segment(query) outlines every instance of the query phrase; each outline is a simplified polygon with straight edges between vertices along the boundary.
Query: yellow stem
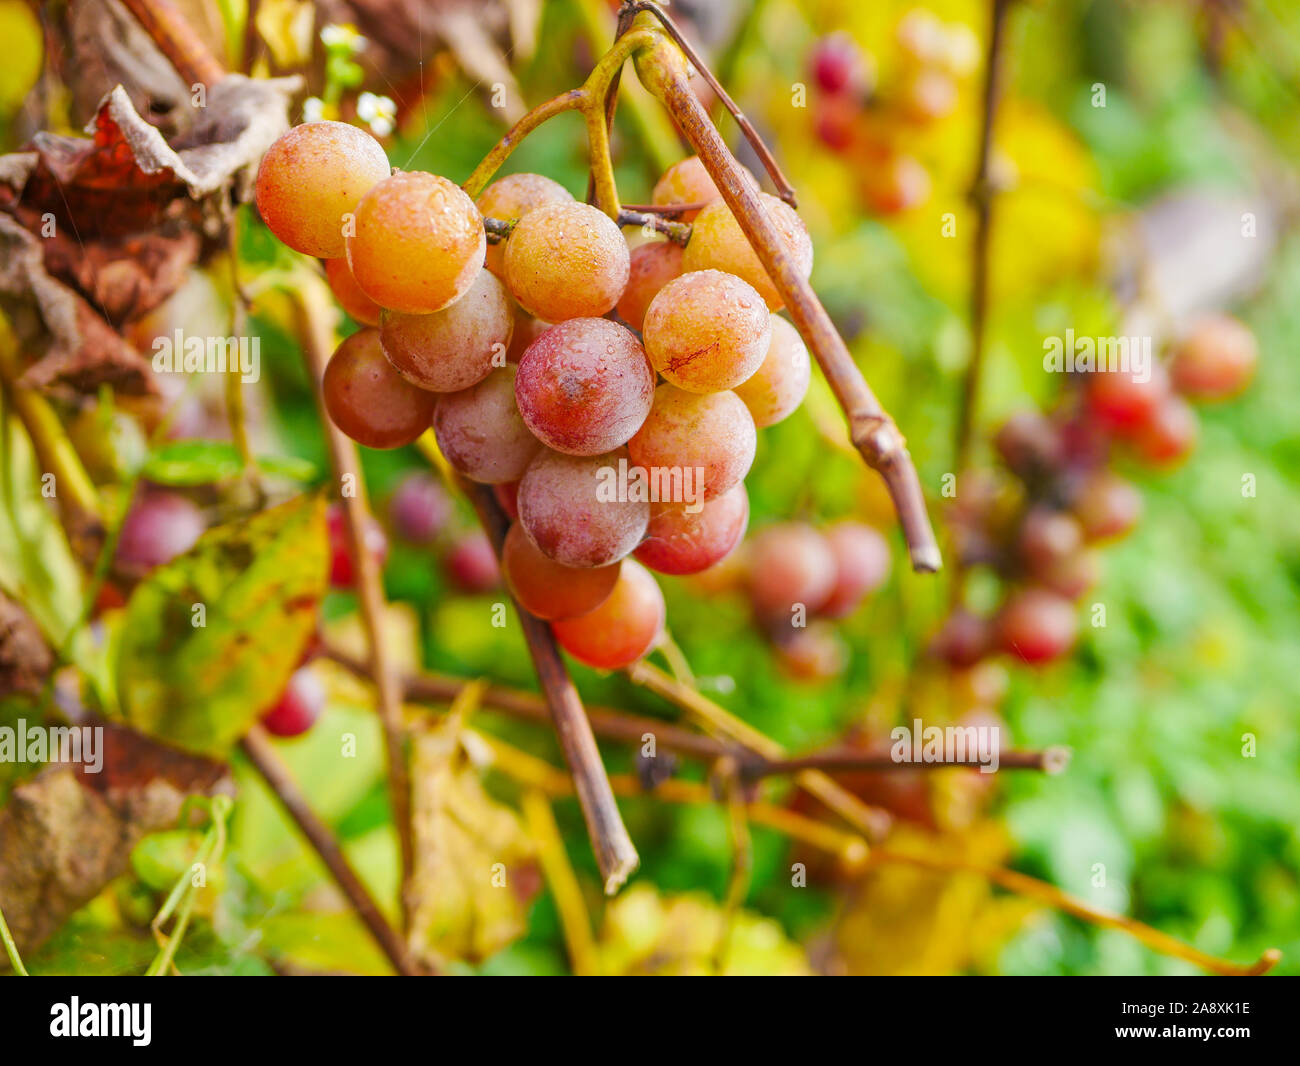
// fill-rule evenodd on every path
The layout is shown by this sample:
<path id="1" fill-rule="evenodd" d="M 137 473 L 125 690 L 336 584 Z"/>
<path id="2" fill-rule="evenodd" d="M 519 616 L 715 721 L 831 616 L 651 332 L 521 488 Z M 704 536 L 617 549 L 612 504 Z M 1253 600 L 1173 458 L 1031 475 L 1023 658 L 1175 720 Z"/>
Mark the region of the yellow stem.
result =
<path id="1" fill-rule="evenodd" d="M 573 972 L 576 976 L 594 976 L 600 973 L 589 916 L 580 886 L 569 861 L 550 805 L 544 791 L 531 789 L 522 794 L 522 808 L 533 840 L 536 845 L 544 873 L 558 912 Z"/>

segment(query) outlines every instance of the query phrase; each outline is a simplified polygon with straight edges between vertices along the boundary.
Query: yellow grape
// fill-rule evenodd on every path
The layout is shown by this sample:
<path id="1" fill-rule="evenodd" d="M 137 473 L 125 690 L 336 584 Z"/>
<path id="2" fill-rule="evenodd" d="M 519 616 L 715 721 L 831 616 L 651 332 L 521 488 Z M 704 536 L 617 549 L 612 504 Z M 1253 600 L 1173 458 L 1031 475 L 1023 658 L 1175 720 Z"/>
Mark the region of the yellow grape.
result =
<path id="1" fill-rule="evenodd" d="M 547 204 L 530 211 L 521 219 L 506 243 L 505 266 L 507 284 L 515 299 L 530 313 L 551 323 L 573 318 L 602 316 L 614 307 L 628 282 L 630 255 L 625 239 L 613 220 L 597 209 L 581 202 Z"/>
<path id="2" fill-rule="evenodd" d="M 429 314 L 443 309 L 464 295 L 482 269 L 487 244 L 481 215 L 468 194 L 446 178 L 422 172 L 398 172 L 372 188 L 356 206 L 354 229 L 347 237 L 347 257 L 356 280 L 364 292 L 383 307 L 410 314 Z"/>
<path id="3" fill-rule="evenodd" d="M 756 372 L 734 390 L 749 409 L 759 429 L 781 422 L 800 406 L 809 387 L 811 370 L 808 351 L 794 326 L 779 316 L 771 315 L 771 339 L 765 358 Z"/>
<path id="4" fill-rule="evenodd" d="M 666 284 L 650 304 L 643 325 L 643 341 L 654 368 L 672 383 L 692 392 L 707 392 L 732 388 L 748 379 L 761 365 L 767 352 L 771 333 L 771 317 L 763 300 L 753 287 L 738 277 L 716 270 L 702 270 L 684 274 Z"/>
<path id="5" fill-rule="evenodd" d="M 366 131 L 343 122 L 323 121 L 297 125 L 278 138 L 264 154 L 256 180 L 256 200 L 259 213 L 270 229 L 284 244 L 299 252 L 324 258 L 335 258 L 345 255 L 345 220 L 369 190 L 390 175 L 391 168 L 381 145 Z"/>
<path id="6" fill-rule="evenodd" d="M 497 179 L 485 189 L 476 202 L 482 216 L 505 221 L 521 218 L 531 210 L 549 203 L 573 202 L 573 197 L 562 185 L 543 175 L 532 173 L 516 173 Z M 505 242 L 487 245 L 485 266 L 498 278 L 504 280 L 504 258 Z"/>
<path id="7" fill-rule="evenodd" d="M 729 272 L 743 279 L 755 288 L 773 311 L 782 309 L 783 301 L 736 219 L 723 201 L 718 200 L 703 209 L 693 223 L 692 234 L 683 256 L 683 267 L 687 272 L 714 269 Z M 805 278 L 810 276 L 813 263 L 813 249 L 811 239 L 803 222 L 793 208 L 772 195 L 760 193 L 759 198 L 776 228 L 783 244 L 798 272 Z"/>

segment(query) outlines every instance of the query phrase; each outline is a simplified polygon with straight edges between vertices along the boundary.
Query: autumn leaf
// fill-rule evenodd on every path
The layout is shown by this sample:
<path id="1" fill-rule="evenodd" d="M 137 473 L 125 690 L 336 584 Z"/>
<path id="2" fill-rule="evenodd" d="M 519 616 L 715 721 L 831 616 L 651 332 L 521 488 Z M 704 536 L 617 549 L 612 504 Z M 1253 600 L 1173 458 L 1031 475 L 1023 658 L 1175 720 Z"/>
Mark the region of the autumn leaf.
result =
<path id="1" fill-rule="evenodd" d="M 702 892 L 662 897 L 652 885 L 640 882 L 608 905 L 598 947 L 603 975 L 758 975 L 791 976 L 811 975 L 812 971 L 802 947 L 789 940 L 777 921 L 742 909 L 732 915 L 729 923 L 718 904 Z M 718 951 L 726 936 L 725 950 Z"/>
<path id="2" fill-rule="evenodd" d="M 14 788 L 0 814 L 0 890 L 5 916 L 21 952 L 44 941 L 64 920 L 128 867 L 132 847 L 147 834 L 175 824 L 187 794 L 208 794 L 227 787 L 227 771 L 223 764 L 177 752 L 123 726 L 89 720 L 82 725 L 102 728 L 100 773 L 82 764 L 54 764 Z"/>
<path id="3" fill-rule="evenodd" d="M 517 812 L 489 797 L 462 743 L 460 710 L 454 710 L 440 725 L 414 737 L 412 769 L 413 795 L 413 825 L 416 841 L 416 862 L 410 889 L 412 950 L 422 959 L 440 965 L 451 959 L 478 961 L 493 955 L 527 930 L 527 902 L 539 883 L 534 852 Z"/>
<path id="4" fill-rule="evenodd" d="M 208 531 L 191 551 L 150 574 L 133 592 L 123 619 L 117 665 L 119 699 L 127 720 L 144 732 L 198 753 L 223 754 L 279 696 L 316 625 L 316 606 L 326 587 L 327 555 L 323 500 L 317 495 L 305 495 L 261 513 Z"/>

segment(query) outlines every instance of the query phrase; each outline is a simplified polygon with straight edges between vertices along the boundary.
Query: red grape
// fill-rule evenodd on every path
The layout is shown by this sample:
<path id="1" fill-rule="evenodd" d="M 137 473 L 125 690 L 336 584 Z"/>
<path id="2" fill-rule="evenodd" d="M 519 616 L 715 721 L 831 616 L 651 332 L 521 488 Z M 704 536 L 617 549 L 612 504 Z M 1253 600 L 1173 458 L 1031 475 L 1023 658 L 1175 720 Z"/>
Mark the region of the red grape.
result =
<path id="1" fill-rule="evenodd" d="M 569 619 L 588 613 L 605 601 L 613 590 L 620 572 L 621 561 L 604 566 L 583 568 L 568 567 L 554 561 L 538 549 L 517 521 L 510 528 L 503 547 L 502 567 L 507 584 L 520 606 L 535 616 L 547 620 Z"/>
<path id="2" fill-rule="evenodd" d="M 471 388 L 458 392 L 444 394 L 439 398 L 433 420 L 434 432 L 443 455 L 456 470 L 472 481 L 490 484 L 518 481 L 542 445 L 524 423 L 516 406 L 515 395 L 516 367 L 506 366 L 492 372 L 489 376 Z"/>
<path id="3" fill-rule="evenodd" d="M 953 610 L 930 645 L 929 652 L 953 667 L 963 669 L 974 667 L 991 649 L 993 637 L 992 627 L 987 619 L 971 611 L 960 607 Z"/>
<path id="4" fill-rule="evenodd" d="M 1073 502 L 1073 508 L 1082 525 L 1085 537 L 1089 541 L 1102 540 L 1127 534 L 1135 527 L 1142 511 L 1142 496 L 1134 486 L 1111 472 L 1103 470 L 1092 474 L 1083 484 Z"/>
<path id="5" fill-rule="evenodd" d="M 1133 442 L 1137 451 L 1144 461 L 1156 466 L 1170 466 L 1186 458 L 1194 446 L 1198 436 L 1198 422 L 1196 414 L 1187 402 L 1176 394 L 1165 397 L 1149 419 L 1137 432 Z"/>
<path id="6" fill-rule="evenodd" d="M 430 426 L 436 400 L 433 394 L 416 387 L 403 378 L 385 356 L 376 330 L 366 328 L 354 334 L 342 342 L 326 366 L 322 386 L 326 409 L 332 421 L 347 435 L 362 445 L 378 449 L 391 449 L 411 443 Z"/>
<path id="7" fill-rule="evenodd" d="M 1072 647 L 1077 635 L 1077 610 L 1068 599 L 1048 590 L 1030 587 L 1016 592 L 1003 604 L 997 619 L 997 630 L 1000 647 L 1030 665 L 1042 664 L 1062 656 Z"/>
<path id="8" fill-rule="evenodd" d="M 201 509 L 188 498 L 173 493 L 152 490 L 142 494 L 135 500 L 122 523 L 115 555 L 116 563 L 128 570 L 153 569 L 190 550 L 203 532 L 206 524 Z"/>
<path id="9" fill-rule="evenodd" d="M 830 618 L 844 617 L 856 610 L 865 596 L 880 586 L 888 576 L 891 560 L 888 544 L 883 536 L 872 527 L 852 521 L 844 521 L 835 524 L 825 531 L 825 537 L 836 562 L 836 578 L 831 594 L 819 610 L 820 614 Z"/>
<path id="10" fill-rule="evenodd" d="M 614 670 L 629 666 L 651 651 L 662 634 L 666 617 L 666 609 L 662 593 L 652 575 L 638 563 L 629 559 L 622 564 L 618 579 L 610 595 L 595 609 L 579 617 L 552 622 L 552 628 L 558 642 L 574 658 L 597 669 Z"/>
<path id="11" fill-rule="evenodd" d="M 580 318 L 564 321 L 543 332 L 522 355 L 514 392 L 523 421 L 538 438 L 553 449 L 575 455 L 598 455 L 626 443 L 645 421 L 654 396 L 654 378 L 642 346 L 631 332 L 614 322 L 598 318 Z"/>
<path id="12" fill-rule="evenodd" d="M 1253 377 L 1258 357 L 1258 346 L 1251 330 L 1234 317 L 1212 313 L 1198 319 L 1178 345 L 1172 357 L 1171 374 L 1175 389 L 1196 400 L 1210 401 L 1227 399 L 1242 391 Z"/>
<path id="13" fill-rule="evenodd" d="M 384 353 L 404 378 L 423 389 L 443 393 L 466 389 L 487 377 L 493 367 L 504 365 L 514 325 L 514 313 L 508 296 L 500 282 L 486 270 L 479 270 L 464 295 L 442 311 L 431 314 L 384 313 L 379 333 Z"/>
<path id="14" fill-rule="evenodd" d="M 868 90 L 873 79 L 870 64 L 866 55 L 849 34 L 836 31 L 820 39 L 814 47 L 811 60 L 812 74 L 819 87 L 828 94 L 859 96 Z"/>
<path id="15" fill-rule="evenodd" d="M 1122 435 L 1130 435 L 1136 432 L 1150 420 L 1168 394 L 1168 380 L 1162 364 L 1152 363 L 1150 376 L 1142 381 L 1134 372 L 1121 370 L 1097 372 L 1090 376 L 1087 392 L 1088 407 L 1095 418 L 1105 426 Z"/>
<path id="16" fill-rule="evenodd" d="M 743 483 L 738 483 L 729 490 L 705 504 L 693 515 L 686 505 L 678 503 L 652 503 L 645 540 L 635 551 L 635 558 L 653 570 L 670 575 L 696 574 L 713 566 L 727 556 L 743 538 L 749 515 L 748 496 Z"/>
<path id="17" fill-rule="evenodd" d="M 434 541 L 453 513 L 452 503 L 442 486 L 433 476 L 423 473 L 414 473 L 404 478 L 394 493 L 390 503 L 389 513 L 393 526 L 403 539 L 413 544 L 428 544 Z"/>
<path id="18" fill-rule="evenodd" d="M 1084 539 L 1082 526 L 1073 515 L 1042 505 L 1031 508 L 1024 516 L 1019 532 L 1018 547 L 1029 573 L 1040 574 L 1060 566 L 1064 559 L 1080 552 Z"/>
<path id="19" fill-rule="evenodd" d="M 262 715 L 261 724 L 272 735 L 283 738 L 298 736 L 304 733 L 314 725 L 322 712 L 326 701 L 326 693 L 323 685 L 312 669 L 304 667 L 295 671 L 290 677 L 286 687 L 276 705 Z"/>
<path id="20" fill-rule="evenodd" d="M 345 518 L 341 504 L 332 504 L 327 510 L 327 526 L 331 559 L 330 580 L 332 586 L 340 589 L 351 588 L 355 582 L 355 572 L 347 535 Z M 383 568 L 388 552 L 388 543 L 382 527 L 371 517 L 364 527 L 363 538 L 366 550 L 371 554 L 379 568 Z"/>
<path id="21" fill-rule="evenodd" d="M 750 596 L 759 615 L 777 621 L 788 622 L 794 609 L 801 604 L 808 615 L 813 615 L 828 601 L 835 587 L 837 576 L 836 558 L 825 537 L 814 528 L 804 523 L 791 522 L 768 527 L 755 536 L 750 549 Z"/>
<path id="22" fill-rule="evenodd" d="M 626 448 L 602 455 L 581 457 L 545 450 L 533 460 L 520 483 L 518 494 L 519 521 L 536 545 L 549 557 L 567 566 L 586 567 L 608 565 L 626 556 L 640 543 L 648 523 L 650 502 L 631 498 L 620 500 L 615 481 L 621 463 L 629 463 Z"/>
<path id="23" fill-rule="evenodd" d="M 454 544 L 443 561 L 445 571 L 455 586 L 464 592 L 475 593 L 487 592 L 499 585 L 500 573 L 496 556 L 488 537 L 481 531 L 475 531 L 461 536 Z"/>

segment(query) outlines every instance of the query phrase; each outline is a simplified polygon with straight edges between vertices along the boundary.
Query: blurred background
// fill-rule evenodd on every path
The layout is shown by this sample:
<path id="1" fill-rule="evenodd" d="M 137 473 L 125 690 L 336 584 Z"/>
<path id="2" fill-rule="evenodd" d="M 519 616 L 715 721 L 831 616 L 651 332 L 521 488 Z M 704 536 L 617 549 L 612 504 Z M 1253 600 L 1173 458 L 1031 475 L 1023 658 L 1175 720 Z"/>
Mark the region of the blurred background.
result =
<path id="1" fill-rule="evenodd" d="M 893 725 L 914 720 L 998 722 L 1009 748 L 1073 750 L 1065 772 L 894 771 L 843 778 L 856 794 L 893 815 L 885 847 L 1018 870 L 1240 963 L 1281 947 L 1280 972 L 1300 973 L 1300 670 L 1300 443 L 1293 426 L 1300 379 L 1300 240 L 1296 239 L 1300 9 L 1267 0 L 1001 0 L 1000 86 L 991 149 L 980 171 L 992 3 L 979 0 L 859 3 L 830 0 L 677 0 L 671 12 L 772 149 L 793 186 L 816 248 L 813 282 L 875 390 L 908 438 L 949 565 L 938 578 L 911 574 L 883 486 L 848 445 L 842 418 L 820 373 L 800 411 L 762 434 L 749 486 L 752 534 L 791 518 L 821 529 L 850 518 L 881 530 L 893 550 L 889 577 L 847 618 L 815 625 L 798 647 L 775 646 L 751 617 L 742 556 L 698 578 L 663 578 L 672 638 L 703 692 L 793 751 L 884 741 Z M 1195 966 L 967 875 L 880 861 L 851 868 L 755 823 L 748 879 L 733 877 L 738 838 L 726 804 L 671 804 L 643 794 L 619 799 L 643 867 L 623 894 L 606 902 L 576 803 L 557 799 L 553 808 L 604 973 L 1137 974 L 1197 972 Z M 1169 463 L 1124 446 L 1107 453 L 1108 468 L 1140 490 L 1143 511 L 1130 534 L 1100 547 L 1071 650 L 1036 668 L 996 654 L 959 668 L 935 653 L 960 569 L 970 610 L 991 613 L 1015 578 L 965 545 L 1024 493 L 994 435 L 1012 414 L 1069 409 L 1072 384 L 1043 370 L 1044 337 L 1148 333 L 1162 351 L 1207 312 L 1229 312 L 1250 327 L 1259 348 L 1254 382 L 1231 401 L 1197 408 L 1196 446 Z M 265 75 L 303 74 L 289 117 L 342 117 L 376 133 L 396 167 L 431 170 L 460 182 L 525 109 L 580 83 L 613 37 L 615 5 L 592 0 L 504 0 L 466 4 L 387 0 L 176 0 L 226 66 Z M 429 479 L 427 462 L 411 448 L 363 454 L 366 479 L 385 533 L 392 644 L 404 668 L 531 689 L 537 685 L 517 626 L 492 626 L 499 581 L 467 506 Z M 255 774 L 241 763 L 223 876 L 177 956 L 184 973 L 383 972 L 386 964 Z M 248 328 L 261 339 L 262 379 L 246 400 L 254 445 L 289 483 L 322 482 L 329 468 L 291 304 L 275 285 L 288 255 L 243 205 L 231 249 L 205 235 L 189 254 L 149 262 L 180 264 L 165 300 L 114 325 L 139 352 L 174 329 L 224 334 L 232 303 L 231 256 L 252 298 Z M 0 132 L 5 152 L 20 152 L 40 131 L 81 132 L 112 85 L 123 82 L 140 113 L 172 137 L 185 90 L 116 4 L 0 2 Z M 529 870 L 502 892 L 455 885 L 431 949 L 455 973 L 552 974 L 574 969 L 555 893 L 513 812 L 522 790 L 507 774 L 474 772 L 455 845 L 463 866 L 518 846 Z M 397 863 L 370 690 L 325 657 L 309 668 L 326 695 L 321 728 L 279 745 L 286 764 L 381 901 L 396 899 Z M 128 972 L 145 966 L 156 948 L 144 930 L 184 841 L 147 837 L 129 869 L 26 960 L 33 971 Z M 628 71 L 614 128 L 614 160 L 624 202 L 648 204 L 658 175 L 689 152 Z M 97 481 L 114 485 L 153 414 L 79 382 L 61 410 L 83 433 Z M 982 377 L 970 453 L 975 497 L 947 494 L 971 341 L 978 202 L 992 193 Z M 545 172 L 581 198 L 589 174 L 582 121 L 570 114 L 545 125 L 512 156 L 505 170 Z M 211 451 L 172 451 L 145 479 L 216 514 L 236 505 Z M 175 405 L 168 440 L 230 441 L 221 389 L 204 385 Z M 585 701 L 665 718 L 673 709 L 627 679 L 572 666 Z M 473 728 L 559 766 L 552 735 L 480 707 Z M 327 639 L 360 652 L 356 597 L 340 588 L 323 605 Z M 756 175 L 763 168 L 707 86 L 696 80 L 729 144 Z M 612 774 L 643 771 L 632 749 L 604 748 Z M 767 782 L 771 805 L 805 810 L 786 783 Z M 339 734 L 356 733 L 362 758 L 338 760 Z M 677 779 L 706 781 L 706 769 L 683 759 Z"/>

